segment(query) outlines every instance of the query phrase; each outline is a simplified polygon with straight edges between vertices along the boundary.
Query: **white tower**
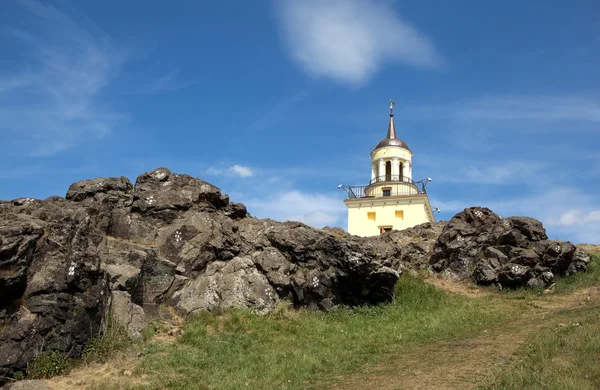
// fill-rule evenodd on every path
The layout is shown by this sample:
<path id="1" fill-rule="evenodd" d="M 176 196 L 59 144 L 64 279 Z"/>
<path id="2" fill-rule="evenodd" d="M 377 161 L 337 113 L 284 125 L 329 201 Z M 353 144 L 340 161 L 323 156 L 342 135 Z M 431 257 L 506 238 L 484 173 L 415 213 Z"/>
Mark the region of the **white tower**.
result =
<path id="1" fill-rule="evenodd" d="M 345 187 L 349 197 L 344 201 L 348 208 L 348 232 L 362 236 L 371 236 L 381 234 L 392 229 L 400 230 L 427 222 L 433 222 L 434 218 L 425 188 L 427 181 L 415 183 L 412 178 L 412 158 L 413 154 L 406 143 L 402 140 L 397 138 L 393 110 L 394 102 L 390 102 L 390 116 L 387 134 L 386 138 L 379 142 L 371 154 L 371 179 L 369 185 Z"/>

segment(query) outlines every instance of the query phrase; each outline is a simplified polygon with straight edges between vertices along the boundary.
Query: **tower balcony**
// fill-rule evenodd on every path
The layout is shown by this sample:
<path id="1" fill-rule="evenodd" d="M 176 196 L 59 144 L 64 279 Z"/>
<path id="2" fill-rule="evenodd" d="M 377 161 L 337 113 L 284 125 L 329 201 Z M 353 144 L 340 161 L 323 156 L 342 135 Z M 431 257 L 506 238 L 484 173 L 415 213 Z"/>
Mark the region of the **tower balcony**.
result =
<path id="1" fill-rule="evenodd" d="M 427 194 L 424 182 L 414 182 L 411 178 L 400 176 L 388 175 L 373 178 L 368 186 L 348 186 L 346 191 L 348 195 L 348 199 L 369 198 L 391 197 L 402 196 L 412 196 L 421 194 L 425 195 Z"/>
<path id="2" fill-rule="evenodd" d="M 411 178 L 399 175 L 393 175 L 389 174 L 391 175 L 380 176 L 374 177 L 374 178 L 370 180 L 370 185 L 377 183 L 394 182 L 398 182 L 405 183 L 414 184 L 413 180 Z"/>

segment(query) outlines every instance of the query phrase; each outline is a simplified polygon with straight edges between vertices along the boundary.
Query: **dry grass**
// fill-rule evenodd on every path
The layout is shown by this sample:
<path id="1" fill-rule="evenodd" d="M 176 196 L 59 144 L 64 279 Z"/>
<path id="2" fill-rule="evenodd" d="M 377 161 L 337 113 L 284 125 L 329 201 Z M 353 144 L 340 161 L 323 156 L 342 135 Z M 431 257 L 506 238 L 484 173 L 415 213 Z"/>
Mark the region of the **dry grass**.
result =
<path id="1" fill-rule="evenodd" d="M 594 362 L 586 346 L 595 334 L 600 335 L 600 320 L 590 321 L 600 311 L 600 257 L 595 257 L 588 273 L 560 280 L 554 293 L 546 295 L 538 291 L 524 290 L 508 293 L 430 278 L 426 282 L 406 274 L 397 287 L 397 300 L 390 305 L 339 310 L 328 314 L 292 310 L 284 306 L 267 316 L 258 316 L 246 311 L 234 311 L 221 315 L 204 313 L 187 322 L 182 336 L 168 335 L 174 324 L 158 329 L 150 341 L 142 345 L 146 355 L 139 360 L 129 351 L 103 365 L 90 365 L 76 369 L 69 376 L 49 381 L 51 389 L 240 389 L 282 388 L 287 389 L 322 388 L 328 387 L 350 389 L 374 388 L 455 389 L 472 388 L 483 382 L 490 389 L 513 389 L 520 382 L 525 388 L 568 388 L 568 375 L 573 372 L 579 349 Z M 548 387 L 518 381 L 538 371 L 544 373 L 536 378 Z M 556 343 L 570 347 L 573 352 L 563 356 L 550 348 Z M 585 366 L 594 381 L 600 371 L 592 364 Z M 534 367 L 529 371 L 519 371 L 522 364 Z M 540 364 L 554 368 L 548 371 L 540 371 Z M 571 326 L 583 322 L 587 326 Z"/>

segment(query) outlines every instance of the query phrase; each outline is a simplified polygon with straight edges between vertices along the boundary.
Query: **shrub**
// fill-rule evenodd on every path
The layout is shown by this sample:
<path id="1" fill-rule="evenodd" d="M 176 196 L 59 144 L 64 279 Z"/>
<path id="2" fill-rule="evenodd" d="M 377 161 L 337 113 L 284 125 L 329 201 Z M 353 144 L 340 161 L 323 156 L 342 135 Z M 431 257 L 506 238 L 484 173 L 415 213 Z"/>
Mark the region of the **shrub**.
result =
<path id="1" fill-rule="evenodd" d="M 45 351 L 37 355 L 32 362 L 28 365 L 27 370 L 28 376 L 35 379 L 48 378 L 67 373 L 70 369 L 71 365 L 69 359 L 64 356 L 60 351 Z"/>

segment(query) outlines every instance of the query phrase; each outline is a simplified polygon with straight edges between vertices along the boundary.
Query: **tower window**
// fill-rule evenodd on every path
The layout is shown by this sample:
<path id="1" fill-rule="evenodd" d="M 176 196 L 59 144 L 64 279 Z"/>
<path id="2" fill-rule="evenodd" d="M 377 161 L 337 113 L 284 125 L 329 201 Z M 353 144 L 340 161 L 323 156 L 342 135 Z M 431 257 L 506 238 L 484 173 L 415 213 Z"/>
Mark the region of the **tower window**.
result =
<path id="1" fill-rule="evenodd" d="M 402 210 L 396 210 L 395 213 L 396 218 L 403 220 L 404 218 L 404 211 Z"/>
<path id="2" fill-rule="evenodd" d="M 391 181 L 392 179 L 392 165 L 390 161 L 387 161 L 385 164 L 385 181 Z"/>
<path id="3" fill-rule="evenodd" d="M 382 188 L 382 195 L 385 196 L 391 196 L 391 188 L 389 187 L 385 188 Z"/>
<path id="4" fill-rule="evenodd" d="M 368 221 L 369 220 L 375 221 L 376 219 L 376 212 L 367 212 Z"/>

